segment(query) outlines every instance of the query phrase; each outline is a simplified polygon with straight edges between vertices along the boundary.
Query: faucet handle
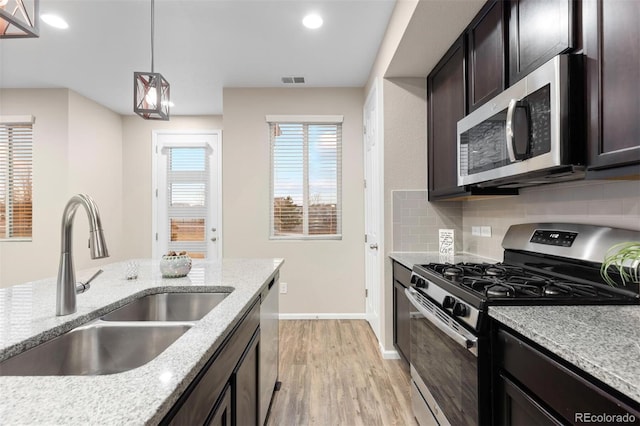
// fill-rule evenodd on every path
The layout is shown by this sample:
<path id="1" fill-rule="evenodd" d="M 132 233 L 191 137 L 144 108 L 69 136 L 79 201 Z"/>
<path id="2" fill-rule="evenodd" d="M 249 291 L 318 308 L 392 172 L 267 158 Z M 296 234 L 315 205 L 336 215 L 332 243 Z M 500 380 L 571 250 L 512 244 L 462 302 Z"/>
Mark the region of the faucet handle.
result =
<path id="1" fill-rule="evenodd" d="M 76 294 L 79 294 L 89 290 L 91 281 L 92 281 L 104 271 L 100 269 L 95 273 L 85 282 L 80 282 L 76 283 Z"/>

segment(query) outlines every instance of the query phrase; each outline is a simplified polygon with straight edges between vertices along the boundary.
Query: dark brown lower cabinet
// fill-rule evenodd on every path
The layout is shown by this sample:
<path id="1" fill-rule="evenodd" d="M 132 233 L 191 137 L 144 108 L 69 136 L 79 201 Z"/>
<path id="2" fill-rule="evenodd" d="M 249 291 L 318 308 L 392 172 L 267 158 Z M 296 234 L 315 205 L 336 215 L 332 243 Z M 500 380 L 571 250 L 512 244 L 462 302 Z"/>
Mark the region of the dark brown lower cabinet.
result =
<path id="1" fill-rule="evenodd" d="M 394 294 L 393 298 L 394 304 L 394 344 L 397 349 L 405 360 L 410 363 L 410 324 L 409 320 L 411 305 L 404 292 L 405 287 L 397 281 L 394 281 Z"/>
<path id="2" fill-rule="evenodd" d="M 225 390 L 220 401 L 219 405 L 214 410 L 210 417 L 206 423 L 209 426 L 231 426 L 231 415 L 232 411 L 231 396 L 231 387 L 228 385 Z"/>
<path id="3" fill-rule="evenodd" d="M 258 361 L 259 331 L 258 329 L 237 368 L 234 374 L 234 379 L 233 394 L 235 401 L 234 407 L 235 419 L 234 424 L 238 426 L 253 426 L 258 424 L 258 376 L 259 370 Z"/>
<path id="4" fill-rule="evenodd" d="M 412 307 L 404 292 L 405 288 L 410 287 L 411 270 L 398 262 L 392 261 L 393 275 L 393 338 L 394 346 L 405 360 L 410 364 L 410 343 L 411 339 L 410 332 L 410 314 Z"/>
<path id="5" fill-rule="evenodd" d="M 260 300 L 256 301 L 223 342 L 162 421 L 161 425 L 200 425 L 207 424 L 226 425 L 249 425 L 253 426 L 258 424 L 258 360 L 260 312 Z M 225 401 L 228 393 L 229 400 Z"/>
<path id="6" fill-rule="evenodd" d="M 496 391 L 494 395 L 494 424 L 499 425 L 553 425 L 593 423 L 596 415 L 606 415 L 608 419 L 627 419 L 628 424 L 637 424 L 640 417 L 640 410 L 637 403 L 601 382 L 511 330 L 498 326 L 494 344 L 494 384 Z"/>

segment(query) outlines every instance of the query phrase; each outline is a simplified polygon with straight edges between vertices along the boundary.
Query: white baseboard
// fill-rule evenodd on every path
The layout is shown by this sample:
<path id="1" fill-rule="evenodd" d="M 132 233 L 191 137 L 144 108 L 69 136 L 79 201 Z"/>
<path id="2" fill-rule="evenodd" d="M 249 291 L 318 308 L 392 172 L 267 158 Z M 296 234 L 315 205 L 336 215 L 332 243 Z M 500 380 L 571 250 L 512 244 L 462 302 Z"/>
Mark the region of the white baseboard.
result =
<path id="1" fill-rule="evenodd" d="M 364 313 L 279 313 L 279 320 L 317 320 L 338 319 L 357 320 L 366 319 Z"/>
<path id="2" fill-rule="evenodd" d="M 383 359 L 391 359 L 389 360 L 396 359 L 400 359 L 400 356 L 397 350 L 386 350 L 383 345 L 379 342 L 379 346 L 381 354 Z"/>

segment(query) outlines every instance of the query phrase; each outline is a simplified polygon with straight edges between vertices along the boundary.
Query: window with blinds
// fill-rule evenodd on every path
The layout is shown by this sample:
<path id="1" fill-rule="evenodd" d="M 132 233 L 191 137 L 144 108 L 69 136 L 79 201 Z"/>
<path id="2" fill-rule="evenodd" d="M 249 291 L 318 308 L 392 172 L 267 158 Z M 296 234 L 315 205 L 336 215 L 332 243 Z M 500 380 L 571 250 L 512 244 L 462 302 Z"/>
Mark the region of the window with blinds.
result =
<path id="1" fill-rule="evenodd" d="M 177 252 L 187 251 L 190 256 L 196 258 L 206 258 L 207 250 L 206 233 L 209 198 L 209 156 L 206 147 L 165 147 L 167 158 L 168 221 L 169 230 L 168 250 Z"/>
<path id="2" fill-rule="evenodd" d="M 342 123 L 278 122 L 270 122 L 271 162 L 271 238 L 312 238 L 337 239 L 341 238 L 341 179 Z"/>
<path id="3" fill-rule="evenodd" d="M 32 117 L 0 117 L 0 240 L 30 240 L 32 236 L 33 187 L 32 189 L 33 165 Z"/>

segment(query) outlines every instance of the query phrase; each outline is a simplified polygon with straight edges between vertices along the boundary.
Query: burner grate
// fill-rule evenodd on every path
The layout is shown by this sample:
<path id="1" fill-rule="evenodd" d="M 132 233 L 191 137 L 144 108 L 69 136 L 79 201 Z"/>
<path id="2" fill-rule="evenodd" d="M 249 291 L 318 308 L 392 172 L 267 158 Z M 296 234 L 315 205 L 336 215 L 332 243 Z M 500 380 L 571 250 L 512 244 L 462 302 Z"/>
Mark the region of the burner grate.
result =
<path id="1" fill-rule="evenodd" d="M 561 298 L 565 299 L 588 298 L 609 298 L 613 296 L 595 286 L 574 282 L 568 279 L 563 279 L 545 276 L 529 271 L 522 267 L 518 266 L 500 263 L 493 264 L 487 263 L 431 263 L 423 266 L 450 281 L 469 290 L 489 299 L 502 298 L 542 298 L 546 299 Z"/>

